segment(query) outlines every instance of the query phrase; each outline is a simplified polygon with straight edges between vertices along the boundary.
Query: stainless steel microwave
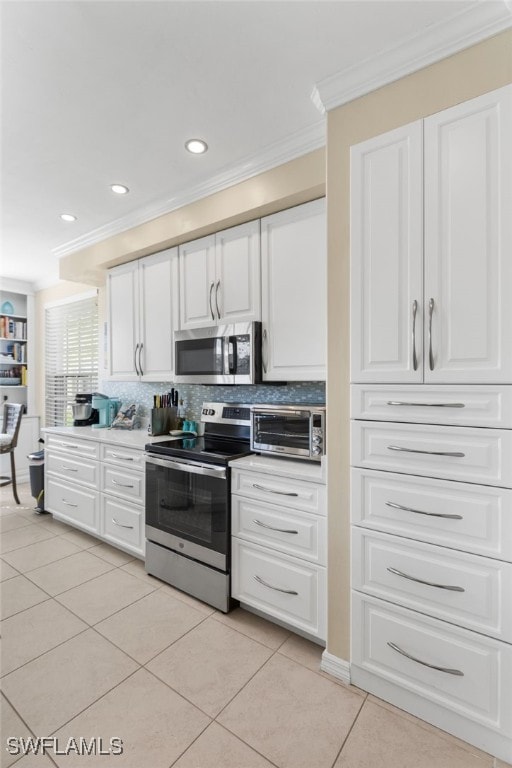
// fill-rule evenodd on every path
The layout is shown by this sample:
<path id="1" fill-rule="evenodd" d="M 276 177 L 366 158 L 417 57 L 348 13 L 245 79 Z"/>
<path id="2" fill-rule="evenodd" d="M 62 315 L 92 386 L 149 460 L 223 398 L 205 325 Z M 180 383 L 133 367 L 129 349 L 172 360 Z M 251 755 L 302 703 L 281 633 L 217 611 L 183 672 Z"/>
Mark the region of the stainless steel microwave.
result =
<path id="1" fill-rule="evenodd" d="M 175 382 L 191 384 L 253 384 L 261 382 L 261 322 L 251 322 L 222 325 L 174 332 L 175 358 Z"/>
<path id="2" fill-rule="evenodd" d="M 262 405 L 258 404 L 251 407 L 251 450 L 262 453 L 270 453 L 283 456 L 319 461 L 325 453 L 326 423 L 326 407 L 322 405 Z"/>

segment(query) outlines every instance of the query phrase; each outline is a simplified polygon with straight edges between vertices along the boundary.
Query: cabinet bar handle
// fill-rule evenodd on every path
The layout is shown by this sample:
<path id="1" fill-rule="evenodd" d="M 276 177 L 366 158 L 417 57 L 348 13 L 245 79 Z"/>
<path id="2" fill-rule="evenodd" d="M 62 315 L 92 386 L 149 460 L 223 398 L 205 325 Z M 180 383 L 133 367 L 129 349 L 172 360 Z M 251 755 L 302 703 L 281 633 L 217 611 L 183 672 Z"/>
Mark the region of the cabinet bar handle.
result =
<path id="1" fill-rule="evenodd" d="M 214 287 L 215 283 L 211 282 L 210 286 L 209 297 L 209 303 L 212 320 L 215 320 L 215 317 L 212 305 L 212 294 Z"/>
<path id="2" fill-rule="evenodd" d="M 139 353 L 139 359 L 138 357 L 140 374 L 142 377 L 144 374 L 142 366 L 141 356 L 142 354 L 144 344 L 142 343 L 140 344 Z"/>
<path id="3" fill-rule="evenodd" d="M 215 302 L 218 319 L 220 320 L 221 318 L 218 301 L 218 293 L 220 285 L 221 280 L 218 280 L 216 285 L 215 294 Z"/>
<path id="4" fill-rule="evenodd" d="M 67 471 L 74 472 L 78 472 L 78 469 L 76 468 L 72 468 L 65 465 L 61 465 L 61 468 Z"/>
<path id="5" fill-rule="evenodd" d="M 448 519 L 453 519 L 462 520 L 463 516 L 456 514 L 437 513 L 424 511 L 404 506 L 391 502 L 385 502 L 386 506 L 397 509 L 417 514 Z"/>
<path id="6" fill-rule="evenodd" d="M 395 644 L 391 642 L 387 642 L 387 645 L 400 654 L 413 661 L 417 663 L 427 667 L 444 673 L 453 675 L 458 676 L 464 676 L 463 672 L 457 669 L 454 669 L 437 666 L 414 657 L 405 651 Z"/>
<path id="7" fill-rule="evenodd" d="M 251 485 L 256 489 L 265 491 L 265 492 L 294 497 L 298 497 L 300 495 L 295 492 L 287 492 L 276 490 L 254 483 Z"/>
<path id="8" fill-rule="evenodd" d="M 118 482 L 113 478 L 112 480 L 112 484 L 116 486 L 127 488 L 132 488 L 135 487 L 131 484 L 125 484 Z"/>
<path id="9" fill-rule="evenodd" d="M 263 341 L 262 345 L 262 364 L 264 373 L 267 373 L 268 351 L 268 332 L 264 328 L 262 337 Z M 263 354 L 263 350 L 264 348 L 265 354 Z"/>
<path id="10" fill-rule="evenodd" d="M 407 574 L 399 570 L 392 567 L 387 567 L 387 571 L 402 578 L 404 578 L 428 586 L 451 591 L 460 592 L 465 592 L 464 588 L 459 586 L 445 585 L 431 582 L 420 579 Z"/>
<path id="11" fill-rule="evenodd" d="M 387 401 L 387 405 L 394 406 L 426 407 L 458 408 L 464 408 L 466 404 L 455 402 L 451 403 L 433 402 L 418 402 L 396 401 Z"/>
<path id="12" fill-rule="evenodd" d="M 418 367 L 417 355 L 416 350 L 416 321 L 417 309 L 418 305 L 417 300 L 414 300 L 412 304 L 412 350 L 413 366 L 413 370 L 416 371 Z"/>
<path id="13" fill-rule="evenodd" d="M 62 497 L 62 502 L 67 505 L 75 508 L 78 507 L 78 504 L 74 504 L 67 501 L 63 498 Z"/>
<path id="14" fill-rule="evenodd" d="M 134 365 L 136 372 L 137 376 L 141 375 L 140 374 L 137 364 L 137 352 L 139 348 L 139 343 L 137 343 L 135 347 L 134 354 Z"/>
<path id="15" fill-rule="evenodd" d="M 296 596 L 300 593 L 294 590 L 289 590 L 273 586 L 264 581 L 262 578 L 255 574 L 254 579 L 259 583 L 270 589 L 283 593 Z"/>
<path id="16" fill-rule="evenodd" d="M 128 461 L 134 461 L 134 458 L 129 456 L 122 455 L 114 453 L 112 453 L 112 457 L 115 458 Z"/>
<path id="17" fill-rule="evenodd" d="M 429 318 L 428 329 L 429 351 L 429 367 L 432 372 L 434 369 L 434 360 L 432 346 L 432 322 L 434 307 L 434 299 L 430 297 L 429 304 Z"/>
<path id="18" fill-rule="evenodd" d="M 266 524 L 256 519 L 255 518 L 252 522 L 259 526 L 273 531 L 280 532 L 288 534 L 298 534 L 298 530 L 284 529 L 277 528 Z"/>
<path id="19" fill-rule="evenodd" d="M 396 451 L 401 452 L 405 452 L 419 454 L 424 454 L 437 456 L 458 457 L 463 457 L 466 455 L 462 452 L 445 452 L 422 450 L 391 445 L 387 446 L 388 450 Z"/>
<path id="20" fill-rule="evenodd" d="M 80 446 L 76 445 L 77 444 L 72 444 L 64 442 L 61 444 L 66 447 L 75 449 L 79 449 Z"/>
<path id="21" fill-rule="evenodd" d="M 132 525 L 127 525 L 120 523 L 114 518 L 112 518 L 112 522 L 117 526 L 129 529 L 134 529 L 134 526 Z"/>

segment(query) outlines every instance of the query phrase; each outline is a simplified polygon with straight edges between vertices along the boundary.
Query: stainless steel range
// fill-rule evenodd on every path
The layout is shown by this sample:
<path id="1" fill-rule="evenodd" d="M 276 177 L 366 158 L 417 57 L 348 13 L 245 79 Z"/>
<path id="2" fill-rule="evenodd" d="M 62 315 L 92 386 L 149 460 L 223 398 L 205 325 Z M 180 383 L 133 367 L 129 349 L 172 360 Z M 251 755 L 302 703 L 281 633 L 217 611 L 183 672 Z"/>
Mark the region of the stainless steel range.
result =
<path id="1" fill-rule="evenodd" d="M 250 454 L 250 406 L 234 403 L 203 403 L 201 420 L 205 429 L 203 437 L 185 437 L 146 445 L 146 555 L 145 566 L 147 572 L 225 612 L 230 611 L 230 538 L 231 496 L 229 460 Z"/>

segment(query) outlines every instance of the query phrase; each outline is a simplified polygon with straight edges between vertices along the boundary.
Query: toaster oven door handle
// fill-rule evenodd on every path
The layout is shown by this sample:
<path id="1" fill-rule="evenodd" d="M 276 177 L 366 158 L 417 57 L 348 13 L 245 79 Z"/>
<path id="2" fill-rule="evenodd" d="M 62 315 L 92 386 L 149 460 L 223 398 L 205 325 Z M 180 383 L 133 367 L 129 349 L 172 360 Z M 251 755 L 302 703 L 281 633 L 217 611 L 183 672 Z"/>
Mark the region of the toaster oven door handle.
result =
<path id="1" fill-rule="evenodd" d="M 215 465 L 207 466 L 199 464 L 178 461 L 171 458 L 167 458 L 163 459 L 152 454 L 146 454 L 145 458 L 147 463 L 166 468 L 180 470 L 189 473 L 203 475 L 225 479 L 226 477 L 226 467 L 216 467 Z"/>
<path id="2" fill-rule="evenodd" d="M 257 416 L 272 416 L 276 415 L 281 416 L 303 416 L 309 418 L 312 411 L 306 410 L 288 410 L 272 409 L 258 408 L 254 406 L 252 408 L 253 413 Z"/>

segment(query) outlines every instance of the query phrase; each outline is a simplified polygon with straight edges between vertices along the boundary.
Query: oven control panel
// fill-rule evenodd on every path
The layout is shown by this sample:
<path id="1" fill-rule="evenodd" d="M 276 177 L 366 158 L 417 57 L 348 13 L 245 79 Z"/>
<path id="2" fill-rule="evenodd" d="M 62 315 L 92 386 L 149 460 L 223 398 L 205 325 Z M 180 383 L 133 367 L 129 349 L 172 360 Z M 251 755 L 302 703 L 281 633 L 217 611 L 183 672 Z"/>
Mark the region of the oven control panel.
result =
<path id="1" fill-rule="evenodd" d="M 251 406 L 247 404 L 235 403 L 209 403 L 205 402 L 202 407 L 201 416 L 201 421 L 206 422 L 233 424 L 246 426 L 250 426 L 250 410 Z"/>

